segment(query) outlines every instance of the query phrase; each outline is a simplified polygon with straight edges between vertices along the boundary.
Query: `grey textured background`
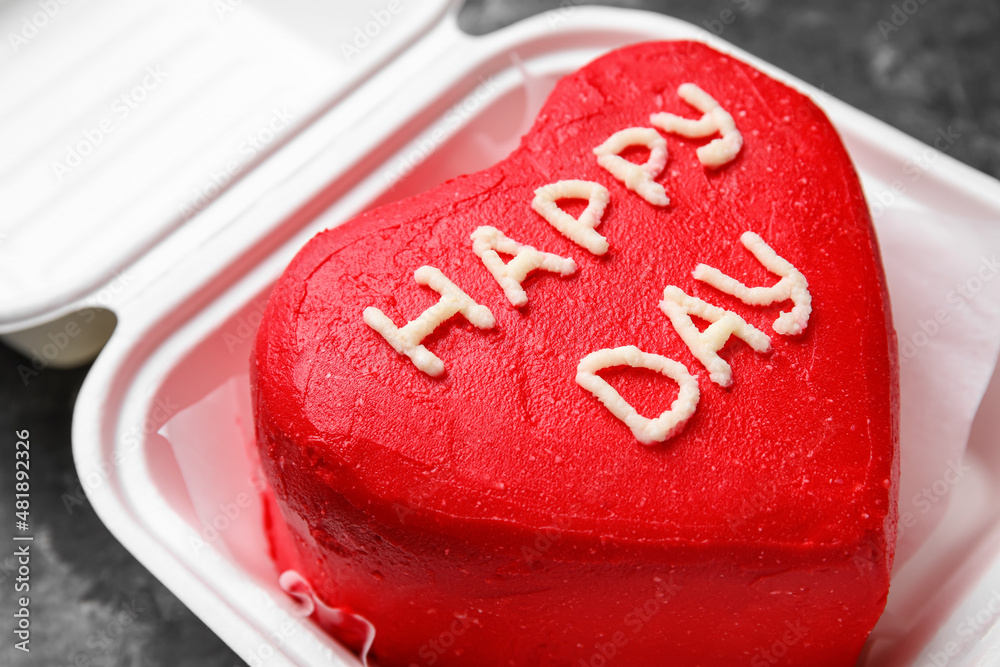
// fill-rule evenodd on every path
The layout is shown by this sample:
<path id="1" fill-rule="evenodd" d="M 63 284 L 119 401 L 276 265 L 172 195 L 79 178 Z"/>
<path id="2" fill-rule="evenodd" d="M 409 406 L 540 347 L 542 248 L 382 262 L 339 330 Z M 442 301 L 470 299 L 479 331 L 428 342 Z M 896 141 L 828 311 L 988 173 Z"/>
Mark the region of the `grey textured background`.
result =
<path id="1" fill-rule="evenodd" d="M 949 154 L 988 174 L 1000 178 L 1000 55 L 1000 4 L 994 0 L 910 0 L 919 9 L 895 30 L 883 35 L 878 21 L 891 21 L 894 2 L 830 2 L 782 0 L 636 0 L 599 3 L 658 11 L 704 26 L 723 27 L 721 37 L 928 143 L 939 130 L 949 128 L 960 136 Z M 6 546 L 0 552 L 0 665 L 88 666 L 227 667 L 243 663 L 112 538 L 86 502 L 66 508 L 63 497 L 76 495 L 78 485 L 70 449 L 70 418 L 74 400 L 88 369 L 69 371 L 45 370 L 25 387 L 15 369 L 25 359 L 0 345 L 0 446 L 6 452 L 16 429 L 30 428 L 32 437 L 33 520 L 36 537 L 32 577 L 33 651 L 27 658 L 13 650 L 9 623 L 11 572 Z M 518 0 L 471 0 L 460 15 L 463 28 L 474 34 L 485 33 L 541 11 L 583 3 Z M 6 453 L 0 466 L 0 498 L 11 498 L 10 458 Z M 0 500 L 0 534 L 7 535 L 13 523 L 11 501 Z M 125 604 L 137 608 L 135 621 L 119 626 Z M 731 17 L 730 25 L 712 22 Z"/>

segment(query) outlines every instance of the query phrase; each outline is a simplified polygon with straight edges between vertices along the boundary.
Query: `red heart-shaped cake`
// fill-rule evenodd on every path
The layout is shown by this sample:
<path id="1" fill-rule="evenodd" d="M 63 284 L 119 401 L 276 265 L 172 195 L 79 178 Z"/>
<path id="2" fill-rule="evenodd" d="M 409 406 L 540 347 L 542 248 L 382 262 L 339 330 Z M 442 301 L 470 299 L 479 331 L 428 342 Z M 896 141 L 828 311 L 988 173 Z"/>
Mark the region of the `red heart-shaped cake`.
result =
<path id="1" fill-rule="evenodd" d="M 876 239 L 856 174 L 835 129 L 809 99 L 747 65 L 696 42 L 640 44 L 609 53 L 559 83 L 516 152 L 494 167 L 373 211 L 315 237 L 292 262 L 272 293 L 257 339 L 253 375 L 259 446 L 274 496 L 271 535 L 279 567 L 301 573 L 325 603 L 364 616 L 376 627 L 373 652 L 381 665 L 546 666 L 655 665 L 852 665 L 886 601 L 895 535 L 898 456 L 898 399 L 895 341 Z"/>

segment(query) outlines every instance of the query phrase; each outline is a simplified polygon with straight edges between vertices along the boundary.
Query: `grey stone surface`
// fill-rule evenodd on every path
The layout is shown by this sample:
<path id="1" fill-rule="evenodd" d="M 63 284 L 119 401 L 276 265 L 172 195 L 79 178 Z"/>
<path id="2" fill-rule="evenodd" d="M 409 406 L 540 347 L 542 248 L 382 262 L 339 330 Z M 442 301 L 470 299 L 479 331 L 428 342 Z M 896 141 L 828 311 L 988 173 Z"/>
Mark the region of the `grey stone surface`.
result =
<path id="1" fill-rule="evenodd" d="M 469 0 L 460 17 L 463 28 L 472 33 L 488 32 L 540 11 L 553 10 L 565 11 L 577 5 L 594 4 L 639 8 L 664 13 L 718 33 L 720 37 L 925 142 L 932 142 L 940 128 L 960 135 L 949 155 L 993 176 L 1000 177 L 1000 43 L 996 31 L 1000 23 L 1000 2 L 972 0 L 890 2 L 797 0 L 625 0 L 618 2 L 577 3 L 573 0 Z M 910 15 L 902 9 L 918 8 Z"/>
<path id="2" fill-rule="evenodd" d="M 202 622 L 127 552 L 107 530 L 81 492 L 70 448 L 70 421 L 74 401 L 88 368 L 70 371 L 46 369 L 23 383 L 18 366 L 32 367 L 29 360 L 0 345 L 0 502 L 0 633 L 0 665 L 52 667 L 194 666 L 227 667 L 244 664 Z M 31 517 L 28 534 L 32 534 L 30 586 L 32 633 L 29 655 L 14 650 L 11 629 L 17 564 L 12 558 L 15 517 L 13 479 L 15 431 L 30 430 Z"/>
<path id="3" fill-rule="evenodd" d="M 189 666 L 226 667 L 243 664 L 215 635 L 120 546 L 79 493 L 70 447 L 70 419 L 73 402 L 88 369 L 65 371 L 46 369 L 25 384 L 16 370 L 26 359 L 0 345 L 0 540 L 13 533 L 12 479 L 14 431 L 31 430 L 34 550 L 32 584 L 33 651 L 26 656 L 13 651 L 10 627 L 13 576 L 7 546 L 0 551 L 0 664 L 54 667 Z M 911 0 L 907 3 L 853 1 L 836 3 L 786 0 L 639 0 L 611 4 L 657 11 L 721 31 L 721 37 L 924 141 L 931 142 L 941 128 L 960 136 L 950 151 L 952 156 L 994 177 L 1000 177 L 1000 56 L 1000 5 L 994 0 Z M 568 1 L 472 0 L 460 15 L 461 25 L 471 33 L 485 33 L 537 12 L 576 5 Z M 918 8 L 911 16 L 901 12 L 903 5 Z"/>

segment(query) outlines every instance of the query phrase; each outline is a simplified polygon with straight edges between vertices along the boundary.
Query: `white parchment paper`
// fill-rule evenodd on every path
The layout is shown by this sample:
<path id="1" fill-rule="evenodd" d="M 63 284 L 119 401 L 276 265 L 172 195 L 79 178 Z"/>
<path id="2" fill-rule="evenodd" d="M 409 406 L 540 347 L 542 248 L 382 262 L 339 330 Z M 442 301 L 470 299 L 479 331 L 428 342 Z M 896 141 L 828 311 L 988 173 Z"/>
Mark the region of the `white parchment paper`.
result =
<path id="1" fill-rule="evenodd" d="M 926 210 L 900 206 L 886 209 L 876 220 L 899 346 L 901 402 L 901 471 L 899 503 L 900 519 L 896 569 L 912 557 L 944 515 L 952 489 L 966 476 L 962 462 L 973 419 L 996 365 L 1000 341 L 1000 222 L 951 217 Z"/>

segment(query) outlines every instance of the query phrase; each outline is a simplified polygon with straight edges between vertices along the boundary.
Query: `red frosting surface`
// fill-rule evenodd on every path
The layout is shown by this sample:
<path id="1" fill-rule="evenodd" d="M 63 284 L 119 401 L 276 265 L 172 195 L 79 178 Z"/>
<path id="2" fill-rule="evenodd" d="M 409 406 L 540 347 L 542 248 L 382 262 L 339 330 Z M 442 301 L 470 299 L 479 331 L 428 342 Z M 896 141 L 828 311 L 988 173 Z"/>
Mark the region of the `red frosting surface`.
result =
<path id="1" fill-rule="evenodd" d="M 898 464 L 898 397 L 895 341 L 876 240 L 856 174 L 834 128 L 808 99 L 749 66 L 695 42 L 646 43 L 610 53 L 560 82 L 516 152 L 489 170 L 455 179 L 419 196 L 380 208 L 314 238 L 297 256 L 275 287 L 258 333 L 253 368 L 259 446 L 276 501 L 274 540 L 279 565 L 301 570 L 328 604 L 349 607 L 375 623 L 374 652 L 382 665 L 701 665 L 852 665 L 885 603 L 895 535 Z M 683 432 L 653 448 L 640 445 L 627 427 L 575 381 L 577 363 L 592 351 L 628 345 L 678 360 L 698 379 L 702 399 Z M 598 165 L 592 150 L 619 129 L 648 126 L 653 111 L 700 117 L 676 92 L 684 82 L 696 83 L 732 114 L 745 142 L 736 160 L 716 170 L 703 167 L 694 151 L 709 141 L 666 134 L 669 161 L 659 178 L 672 202 L 662 209 L 645 202 Z M 423 342 L 446 365 L 443 377 L 429 377 L 362 321 L 362 311 L 375 305 L 400 327 L 438 301 L 439 294 L 414 282 L 414 269 L 431 264 L 496 317 L 496 327 L 481 331 L 457 314 Z M 657 306 L 668 284 L 736 313 L 771 337 L 773 351 L 760 355 L 734 336 L 720 353 L 733 367 L 732 387 L 716 386 Z M 738 240 L 752 230 L 807 277 L 814 308 L 804 335 L 779 336 L 770 325 L 791 302 L 753 308 L 691 277 L 701 262 L 753 286 L 777 282 Z M 564 179 L 595 180 L 612 196 L 598 229 L 611 246 L 598 258 L 565 238 L 530 208 L 535 188 Z M 492 225 L 520 243 L 576 260 L 578 271 L 567 278 L 538 270 L 525 283 L 529 305 L 515 309 L 473 251 L 469 235 L 479 225 Z M 643 415 L 654 418 L 677 398 L 677 384 L 649 370 L 611 369 L 600 374 Z"/>

